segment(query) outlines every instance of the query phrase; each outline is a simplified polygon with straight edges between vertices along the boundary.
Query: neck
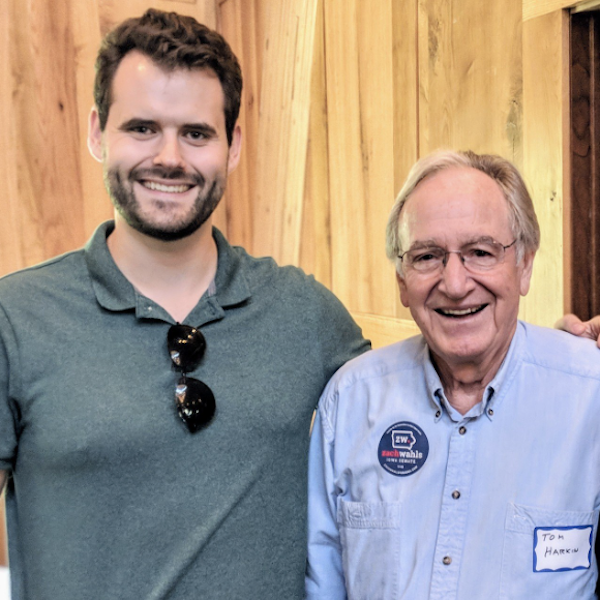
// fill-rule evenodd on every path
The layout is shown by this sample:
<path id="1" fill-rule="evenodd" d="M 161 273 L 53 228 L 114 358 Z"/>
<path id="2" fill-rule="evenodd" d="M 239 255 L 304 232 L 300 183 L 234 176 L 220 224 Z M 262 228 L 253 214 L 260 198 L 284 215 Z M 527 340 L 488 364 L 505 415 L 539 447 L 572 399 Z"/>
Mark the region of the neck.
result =
<path id="1" fill-rule="evenodd" d="M 461 363 L 453 364 L 432 353 L 431 354 L 433 363 L 440 377 L 445 395 L 449 402 L 459 413 L 463 415 L 476 405 L 483 400 L 483 396 L 487 387 L 498 371 L 504 359 L 506 352 L 483 363 Z"/>
<path id="2" fill-rule="evenodd" d="M 107 242 L 109 250 L 117 266 L 138 292 L 160 305 L 178 322 L 183 322 L 213 281 L 217 268 L 217 249 L 212 234 L 212 226 L 210 218 L 193 234 L 183 239 L 171 242 L 166 242 L 152 238 L 133 229 L 116 214 L 115 221 L 115 228 L 108 238 Z"/>

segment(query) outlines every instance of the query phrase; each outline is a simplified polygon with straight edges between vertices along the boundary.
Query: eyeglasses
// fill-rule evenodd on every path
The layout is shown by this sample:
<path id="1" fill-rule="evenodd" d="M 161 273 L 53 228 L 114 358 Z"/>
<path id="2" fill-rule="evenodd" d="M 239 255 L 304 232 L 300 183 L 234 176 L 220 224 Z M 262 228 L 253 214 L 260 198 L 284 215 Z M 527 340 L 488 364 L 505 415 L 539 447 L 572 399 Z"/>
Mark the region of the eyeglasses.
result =
<path id="1" fill-rule="evenodd" d="M 504 261 L 505 251 L 516 243 L 516 239 L 511 243 L 505 246 L 498 242 L 491 240 L 481 240 L 467 244 L 457 251 L 450 251 L 437 246 L 413 249 L 398 256 L 406 268 L 415 270 L 420 273 L 431 273 L 442 269 L 446 266 L 450 253 L 458 254 L 466 269 L 472 272 L 477 273 L 488 271 Z"/>
<path id="2" fill-rule="evenodd" d="M 177 323 L 170 327 L 167 336 L 167 347 L 175 369 L 181 373 L 175 388 L 175 397 L 178 414 L 192 434 L 210 422 L 214 415 L 216 408 L 216 402 L 212 391 L 206 384 L 197 379 L 187 377 L 187 373 L 198 367 L 206 349 L 206 341 L 202 333 L 194 327 Z"/>

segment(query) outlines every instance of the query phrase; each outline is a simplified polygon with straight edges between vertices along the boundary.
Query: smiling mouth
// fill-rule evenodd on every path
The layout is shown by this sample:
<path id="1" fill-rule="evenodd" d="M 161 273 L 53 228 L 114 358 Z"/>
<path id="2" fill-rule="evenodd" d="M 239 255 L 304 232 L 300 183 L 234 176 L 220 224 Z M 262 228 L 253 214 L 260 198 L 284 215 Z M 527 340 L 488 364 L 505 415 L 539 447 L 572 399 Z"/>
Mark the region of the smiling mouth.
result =
<path id="1" fill-rule="evenodd" d="M 171 193 L 182 193 L 187 191 L 191 189 L 195 185 L 191 184 L 187 184 L 171 185 L 162 184 L 150 181 L 145 181 L 143 180 L 139 182 L 146 188 L 155 191 Z"/>
<path id="2" fill-rule="evenodd" d="M 482 304 L 481 306 L 463 309 L 435 309 L 435 312 L 445 317 L 458 318 L 469 316 L 480 312 L 488 306 L 488 304 Z"/>

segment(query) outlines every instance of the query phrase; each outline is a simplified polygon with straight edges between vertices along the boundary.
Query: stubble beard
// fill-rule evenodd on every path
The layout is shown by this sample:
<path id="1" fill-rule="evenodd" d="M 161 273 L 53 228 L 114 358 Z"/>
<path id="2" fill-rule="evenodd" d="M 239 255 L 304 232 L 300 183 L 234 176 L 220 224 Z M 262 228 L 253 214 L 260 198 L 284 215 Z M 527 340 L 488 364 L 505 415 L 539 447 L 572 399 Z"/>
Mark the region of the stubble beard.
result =
<path id="1" fill-rule="evenodd" d="M 218 205 L 224 193 L 226 184 L 226 177 L 218 176 L 208 186 L 204 177 L 199 174 L 190 175 L 179 169 L 166 170 L 161 168 L 147 169 L 134 169 L 125 178 L 122 171 L 116 168 L 105 169 L 104 176 L 105 186 L 115 209 L 130 227 L 143 234 L 162 241 L 175 241 L 188 237 L 197 231 L 210 217 Z M 134 182 L 145 177 L 154 177 L 165 180 L 184 180 L 194 184 L 198 189 L 198 194 L 193 205 L 185 215 L 171 222 L 162 224 L 156 224 L 144 216 L 134 192 Z"/>

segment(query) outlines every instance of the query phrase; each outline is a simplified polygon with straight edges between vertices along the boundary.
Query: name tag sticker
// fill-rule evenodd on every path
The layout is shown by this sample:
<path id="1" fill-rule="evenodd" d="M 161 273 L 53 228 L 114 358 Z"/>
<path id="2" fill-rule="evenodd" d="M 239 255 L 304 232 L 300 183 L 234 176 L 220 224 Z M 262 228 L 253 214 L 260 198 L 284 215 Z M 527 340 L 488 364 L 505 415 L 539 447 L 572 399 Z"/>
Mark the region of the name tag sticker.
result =
<path id="1" fill-rule="evenodd" d="M 534 545 L 533 568 L 534 572 L 552 572 L 582 569 L 589 569 L 591 560 L 593 525 L 588 525 L 568 527 L 538 527 L 534 529 Z"/>

